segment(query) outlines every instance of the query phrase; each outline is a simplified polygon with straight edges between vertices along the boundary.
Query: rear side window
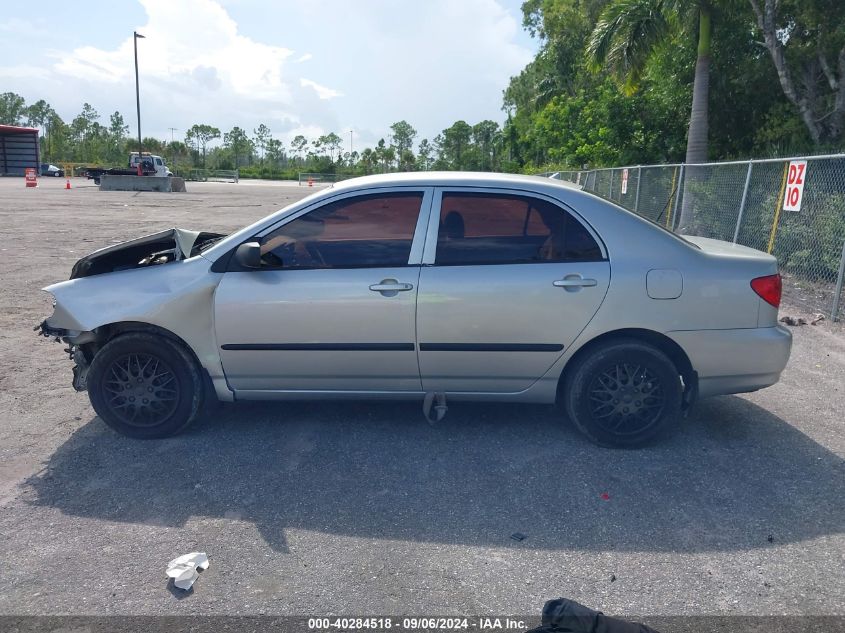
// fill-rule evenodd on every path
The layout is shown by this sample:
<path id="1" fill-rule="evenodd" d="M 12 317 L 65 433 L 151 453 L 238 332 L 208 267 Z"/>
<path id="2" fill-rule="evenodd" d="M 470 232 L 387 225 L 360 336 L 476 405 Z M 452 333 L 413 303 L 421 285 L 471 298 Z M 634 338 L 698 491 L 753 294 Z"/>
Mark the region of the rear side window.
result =
<path id="1" fill-rule="evenodd" d="M 507 194 L 467 193 L 445 193 L 442 198 L 435 264 L 441 265 L 506 264 L 581 261 L 597 261 L 603 259 L 600 247 L 582 224 L 561 207 L 535 198 Z"/>
<path id="2" fill-rule="evenodd" d="M 267 267 L 291 269 L 314 268 L 394 267 L 407 265 L 423 196 L 422 192 L 379 194 L 349 198 L 322 206 L 280 227 L 261 240 L 262 264 Z"/>

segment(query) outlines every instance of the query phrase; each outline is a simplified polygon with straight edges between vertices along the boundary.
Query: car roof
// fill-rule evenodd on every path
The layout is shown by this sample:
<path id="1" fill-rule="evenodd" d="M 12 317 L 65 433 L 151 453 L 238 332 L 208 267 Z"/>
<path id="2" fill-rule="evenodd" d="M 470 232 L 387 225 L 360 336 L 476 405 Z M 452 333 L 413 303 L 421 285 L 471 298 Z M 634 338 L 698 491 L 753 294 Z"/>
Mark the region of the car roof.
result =
<path id="1" fill-rule="evenodd" d="M 437 186 L 517 187 L 529 185 L 533 188 L 538 185 L 545 186 L 550 185 L 568 189 L 581 190 L 581 186 L 576 184 L 540 176 L 484 172 L 438 171 L 429 172 L 405 172 L 373 175 L 354 178 L 335 183 L 334 189 L 339 190 L 357 188 L 364 186 Z"/>

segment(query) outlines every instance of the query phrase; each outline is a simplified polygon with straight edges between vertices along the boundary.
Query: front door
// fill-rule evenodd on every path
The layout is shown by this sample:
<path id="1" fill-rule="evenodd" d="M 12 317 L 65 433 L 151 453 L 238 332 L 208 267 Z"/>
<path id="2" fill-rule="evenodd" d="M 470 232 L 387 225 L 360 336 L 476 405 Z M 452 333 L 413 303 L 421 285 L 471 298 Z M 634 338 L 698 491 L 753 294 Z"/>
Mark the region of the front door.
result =
<path id="1" fill-rule="evenodd" d="M 595 315 L 606 293 L 610 278 L 610 265 L 599 241 L 579 218 L 554 202 L 520 192 L 445 189 L 436 191 L 419 284 L 417 319 L 420 369 L 424 391 L 449 392 L 518 392 L 528 388 L 549 369 Z"/>
<path id="2" fill-rule="evenodd" d="M 415 344 L 415 309 L 422 249 L 432 190 L 398 188 L 365 195 L 351 195 L 325 203 L 259 235 L 262 255 L 262 269 L 226 272 L 215 294 L 215 327 L 226 379 L 235 391 L 316 391 L 419 392 L 421 388 Z"/>

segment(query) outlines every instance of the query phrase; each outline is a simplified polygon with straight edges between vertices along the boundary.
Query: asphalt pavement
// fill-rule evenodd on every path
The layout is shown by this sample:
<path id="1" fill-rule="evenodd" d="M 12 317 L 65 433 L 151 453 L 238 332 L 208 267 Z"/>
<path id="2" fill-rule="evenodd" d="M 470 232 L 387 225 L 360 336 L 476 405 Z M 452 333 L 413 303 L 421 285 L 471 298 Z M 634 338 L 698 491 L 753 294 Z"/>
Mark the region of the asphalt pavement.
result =
<path id="1" fill-rule="evenodd" d="M 60 182 L 25 191 L 22 179 L 0 180 L 0 614 L 229 614 L 536 614 L 547 599 L 564 596 L 617 615 L 772 615 L 845 614 L 845 393 L 845 331 L 831 322 L 794 328 L 794 353 L 780 384 L 757 393 L 702 400 L 669 441 L 641 450 L 607 450 L 589 444 L 552 407 L 455 404 L 441 425 L 427 425 L 417 403 L 261 403 L 225 405 L 178 438 L 139 442 L 118 436 L 93 414 L 86 396 L 70 388 L 70 364 L 60 345 L 37 337 L 31 329 L 51 311 L 41 286 L 66 278 L 74 261 L 94 248 L 170 226 L 223 231 L 236 229 L 308 193 L 308 187 L 188 183 L 187 194 L 101 192 L 77 178 L 68 192 Z M 191 551 L 207 551 L 211 564 L 188 594 L 169 586 L 164 570 L 169 559 Z M 804 314 L 784 305 L 782 314 Z"/>

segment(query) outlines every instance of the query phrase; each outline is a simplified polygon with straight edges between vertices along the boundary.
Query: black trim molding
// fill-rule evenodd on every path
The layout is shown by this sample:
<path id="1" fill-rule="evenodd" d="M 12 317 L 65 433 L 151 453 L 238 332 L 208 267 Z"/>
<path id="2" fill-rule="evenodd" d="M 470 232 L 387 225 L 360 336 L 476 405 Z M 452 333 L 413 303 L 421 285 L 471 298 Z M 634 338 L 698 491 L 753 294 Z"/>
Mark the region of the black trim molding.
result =
<path id="1" fill-rule="evenodd" d="M 470 344 L 456 343 L 420 343 L 420 351 L 456 351 L 463 352 L 467 351 L 478 352 L 559 352 L 563 350 L 564 346 L 560 344 L 533 344 L 483 343 L 479 344 L 475 343 Z"/>
<path id="2" fill-rule="evenodd" d="M 415 351 L 414 343 L 250 343 L 248 344 L 225 344 L 220 347 L 228 351 Z"/>

